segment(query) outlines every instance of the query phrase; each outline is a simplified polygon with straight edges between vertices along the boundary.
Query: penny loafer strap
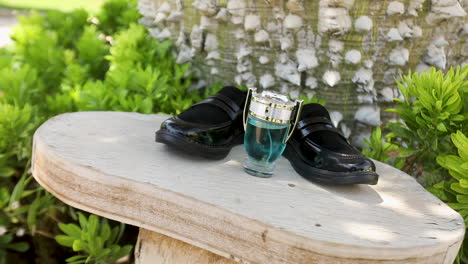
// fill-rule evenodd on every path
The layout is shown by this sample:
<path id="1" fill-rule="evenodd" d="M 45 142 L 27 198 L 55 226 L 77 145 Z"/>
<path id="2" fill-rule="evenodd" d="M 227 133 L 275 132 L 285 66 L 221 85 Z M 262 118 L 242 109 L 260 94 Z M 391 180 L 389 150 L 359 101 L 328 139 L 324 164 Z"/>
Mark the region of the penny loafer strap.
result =
<path id="1" fill-rule="evenodd" d="M 320 124 L 333 125 L 332 123 L 328 118 L 320 116 L 316 116 L 318 117 L 307 118 L 302 120 L 298 122 L 297 127 L 299 129 L 301 129 L 313 124 Z"/>
<path id="2" fill-rule="evenodd" d="M 331 126 L 329 126 L 321 124 L 315 124 L 317 125 L 312 125 L 299 130 L 301 135 L 301 139 L 305 138 L 306 137 L 312 133 L 319 131 L 330 131 L 336 133 L 342 137 L 344 138 L 344 137 L 339 130 Z"/>
<path id="3" fill-rule="evenodd" d="M 211 104 L 216 106 L 222 109 L 228 114 L 231 119 L 231 120 L 235 120 L 239 113 L 240 108 L 235 101 L 224 95 L 220 94 L 214 94 L 216 95 L 211 96 L 204 100 L 192 106 L 192 107 L 197 105 L 204 104 Z"/>

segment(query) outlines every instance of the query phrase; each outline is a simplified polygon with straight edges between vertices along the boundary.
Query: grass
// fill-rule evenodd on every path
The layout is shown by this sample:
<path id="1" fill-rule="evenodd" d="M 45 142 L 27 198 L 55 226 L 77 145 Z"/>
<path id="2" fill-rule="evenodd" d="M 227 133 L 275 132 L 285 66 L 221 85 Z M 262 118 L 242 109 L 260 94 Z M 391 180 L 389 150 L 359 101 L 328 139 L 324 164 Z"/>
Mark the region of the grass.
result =
<path id="1" fill-rule="evenodd" d="M 92 13 L 97 12 L 105 0 L 0 0 L 0 7 L 4 7 L 18 9 L 28 9 L 47 10 L 51 10 L 70 11 L 77 8 L 83 8 Z"/>

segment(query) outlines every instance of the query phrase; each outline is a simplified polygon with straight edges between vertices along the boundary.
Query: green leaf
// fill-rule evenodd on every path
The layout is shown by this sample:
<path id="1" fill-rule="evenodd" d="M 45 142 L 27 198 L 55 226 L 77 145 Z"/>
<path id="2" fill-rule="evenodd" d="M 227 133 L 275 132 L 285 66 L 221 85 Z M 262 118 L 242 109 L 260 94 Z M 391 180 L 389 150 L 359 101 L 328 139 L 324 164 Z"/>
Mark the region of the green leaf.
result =
<path id="1" fill-rule="evenodd" d="M 59 223 L 59 227 L 63 232 L 69 236 L 73 237 L 75 239 L 80 239 L 81 237 L 81 230 L 77 225 L 73 224 L 67 224 Z"/>
<path id="2" fill-rule="evenodd" d="M 106 223 L 105 225 L 104 223 L 101 229 L 101 233 L 100 235 L 104 241 L 106 241 L 110 238 L 111 234 L 111 230 L 109 224 Z"/>
<path id="3" fill-rule="evenodd" d="M 91 236 L 94 236 L 96 234 L 99 222 L 99 218 L 96 216 L 91 214 L 89 217 L 88 222 L 88 231 Z"/>
<path id="4" fill-rule="evenodd" d="M 451 185 L 451 189 L 461 194 L 467 194 L 468 196 L 468 188 L 466 188 L 462 187 L 459 183 L 452 183 Z"/>
<path id="5" fill-rule="evenodd" d="M 84 248 L 84 246 L 81 240 L 74 240 L 72 245 L 73 251 L 77 252 L 83 250 Z"/>
<path id="6" fill-rule="evenodd" d="M 86 232 L 88 231 L 88 222 L 86 218 L 82 213 L 78 213 L 80 226 L 81 226 L 82 230 Z"/>
<path id="7" fill-rule="evenodd" d="M 72 237 L 63 235 L 57 235 L 55 238 L 55 239 L 60 245 L 68 247 L 72 247 L 74 242 L 76 239 Z"/>
<path id="8" fill-rule="evenodd" d="M 445 123 L 439 123 L 437 126 L 437 128 L 438 130 L 443 132 L 447 132 L 447 129 L 445 125 L 443 124 Z"/>
<path id="9" fill-rule="evenodd" d="M 21 253 L 28 251 L 29 247 L 29 244 L 26 242 L 20 242 L 16 243 L 8 244 L 7 249 L 13 250 L 19 252 L 23 252 Z"/>
<path id="10" fill-rule="evenodd" d="M 13 239 L 13 235 L 10 233 L 7 234 L 2 236 L 0 236 L 0 245 L 4 245 L 5 246 L 9 244 Z"/>
<path id="11" fill-rule="evenodd" d="M 456 195 L 456 198 L 459 203 L 468 203 L 468 195 Z"/>
<path id="12" fill-rule="evenodd" d="M 11 168 L 0 168 L 0 178 L 7 178 L 13 176 L 15 174 L 15 170 Z"/>
<path id="13" fill-rule="evenodd" d="M 11 195 L 10 199 L 9 206 L 12 207 L 13 203 L 19 200 L 24 190 L 27 177 L 27 176 L 28 175 L 24 174 L 15 186 Z"/>
<path id="14" fill-rule="evenodd" d="M 84 255 L 76 255 L 67 259 L 65 260 L 70 263 L 70 262 L 74 262 L 80 260 L 85 260 L 87 257 Z"/>

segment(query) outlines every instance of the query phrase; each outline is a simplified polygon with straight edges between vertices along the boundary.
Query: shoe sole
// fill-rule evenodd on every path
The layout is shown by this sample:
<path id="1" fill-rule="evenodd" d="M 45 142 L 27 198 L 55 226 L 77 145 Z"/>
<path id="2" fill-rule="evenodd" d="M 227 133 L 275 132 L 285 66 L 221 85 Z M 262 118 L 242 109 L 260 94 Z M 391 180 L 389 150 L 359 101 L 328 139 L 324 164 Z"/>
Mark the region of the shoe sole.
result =
<path id="1" fill-rule="evenodd" d="M 364 184 L 373 185 L 377 184 L 379 175 L 375 172 L 369 171 L 339 172 L 336 172 L 315 168 L 305 163 L 292 146 L 288 145 L 285 150 L 283 154 L 284 157 L 289 160 L 292 166 L 298 174 L 307 179 L 314 182 L 325 184 L 347 185 L 354 184 Z"/>
<path id="2" fill-rule="evenodd" d="M 181 135 L 172 133 L 166 130 L 160 130 L 156 132 L 156 142 L 163 143 L 168 145 L 183 152 L 191 155 L 198 156 L 208 159 L 212 159 L 217 160 L 225 158 L 229 153 L 233 146 L 243 143 L 243 136 L 241 135 L 236 138 L 231 145 L 217 146 L 210 146 L 191 141 L 191 140 Z"/>

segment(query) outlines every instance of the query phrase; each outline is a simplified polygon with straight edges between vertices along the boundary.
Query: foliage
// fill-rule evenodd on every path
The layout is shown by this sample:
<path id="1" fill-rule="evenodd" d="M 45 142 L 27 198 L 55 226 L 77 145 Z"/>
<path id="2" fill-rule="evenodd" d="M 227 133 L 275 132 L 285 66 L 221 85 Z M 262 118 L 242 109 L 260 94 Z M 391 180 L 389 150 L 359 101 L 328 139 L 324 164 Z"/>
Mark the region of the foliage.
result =
<path id="1" fill-rule="evenodd" d="M 109 224 L 107 219 L 101 219 L 94 215 L 90 215 L 88 219 L 82 214 L 78 212 L 79 220 L 79 226 L 75 224 L 67 224 L 59 223 L 59 228 L 67 235 L 60 235 L 56 236 L 57 242 L 63 246 L 70 247 L 76 252 L 85 252 L 85 255 L 77 255 L 66 259 L 67 263 L 75 264 L 84 263 L 94 263 L 99 264 L 114 263 L 119 259 L 129 254 L 133 247 L 129 245 L 121 247 L 117 245 L 124 231 L 125 225 L 121 224 L 112 228 Z"/>
<path id="2" fill-rule="evenodd" d="M 50 117 L 64 112 L 96 110 L 133 111 L 144 113 L 163 113 L 177 114 L 196 102 L 220 89 L 219 84 L 203 91 L 188 91 L 192 80 L 189 65 L 180 65 L 175 62 L 171 41 L 160 42 L 150 37 L 145 28 L 137 23 L 140 17 L 136 9 L 137 0 L 109 0 L 94 18 L 82 9 L 67 13 L 56 12 L 36 13 L 20 18 L 20 24 L 14 29 L 12 46 L 0 50 L 0 263 L 19 259 L 19 263 L 62 263 L 66 258 L 69 263 L 113 263 L 121 257 L 129 254 L 131 250 L 130 241 L 120 240 L 123 232 L 125 238 L 129 228 L 124 232 L 123 227 L 104 219 L 100 220 L 94 216 L 77 216 L 73 209 L 61 203 L 36 183 L 30 173 L 32 136 L 35 130 Z M 15 259 L 15 252 L 28 252 Z"/>
<path id="3" fill-rule="evenodd" d="M 397 113 L 402 122 L 390 122 L 383 128 L 387 135 L 383 136 L 381 127 L 374 130 L 364 152 L 368 156 L 381 161 L 389 163 L 403 170 L 416 177 L 425 184 L 426 188 L 439 198 L 461 214 L 468 227 L 468 140 L 466 136 L 468 132 L 468 65 L 463 68 L 452 68 L 445 74 L 432 68 L 427 72 L 419 74 L 415 73 L 404 76 L 397 83 L 404 99 L 395 99 L 397 107 L 388 111 Z M 465 242 L 457 259 L 457 263 L 468 263 L 468 246 Z"/>

